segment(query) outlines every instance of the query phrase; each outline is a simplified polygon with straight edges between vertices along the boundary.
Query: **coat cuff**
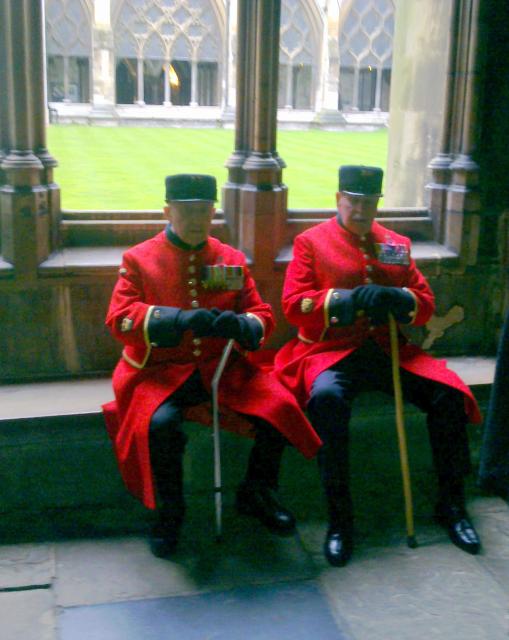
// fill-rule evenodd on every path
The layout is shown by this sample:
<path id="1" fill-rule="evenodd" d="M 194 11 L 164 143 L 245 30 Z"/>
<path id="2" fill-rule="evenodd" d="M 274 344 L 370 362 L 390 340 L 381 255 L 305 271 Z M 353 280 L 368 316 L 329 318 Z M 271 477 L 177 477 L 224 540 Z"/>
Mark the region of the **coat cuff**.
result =
<path id="1" fill-rule="evenodd" d="M 173 347 L 178 346 L 182 337 L 182 333 L 177 324 L 177 317 L 181 309 L 176 307 L 154 306 L 149 309 L 147 314 L 148 318 L 147 327 L 147 335 L 150 346 L 155 347 Z"/>
<path id="2" fill-rule="evenodd" d="M 356 319 L 355 304 L 352 295 L 353 290 L 349 289 L 330 289 L 327 293 L 324 303 L 324 323 L 326 328 L 337 326 L 346 326 L 354 323 Z"/>

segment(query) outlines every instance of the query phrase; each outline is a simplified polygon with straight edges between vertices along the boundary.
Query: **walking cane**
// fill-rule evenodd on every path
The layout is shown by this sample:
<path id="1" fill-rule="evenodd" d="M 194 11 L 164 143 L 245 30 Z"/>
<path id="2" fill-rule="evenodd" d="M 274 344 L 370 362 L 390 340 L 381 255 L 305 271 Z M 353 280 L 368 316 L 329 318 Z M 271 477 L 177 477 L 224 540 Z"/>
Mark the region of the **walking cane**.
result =
<path id="1" fill-rule="evenodd" d="M 211 383 L 212 393 L 213 425 L 214 457 L 214 486 L 215 506 L 216 528 L 216 538 L 219 542 L 222 532 L 222 496 L 221 463 L 220 441 L 219 422 L 218 389 L 219 382 L 233 346 L 234 340 L 230 338 L 224 349 Z"/>
<path id="2" fill-rule="evenodd" d="M 396 424 L 398 439 L 405 504 L 405 513 L 407 533 L 407 544 L 409 548 L 417 548 L 417 542 L 415 537 L 411 487 L 403 412 L 403 406 L 401 385 L 399 367 L 399 354 L 397 330 L 396 323 L 392 314 L 389 314 L 390 343 L 391 349 L 392 370 L 394 393 L 396 417 Z"/>

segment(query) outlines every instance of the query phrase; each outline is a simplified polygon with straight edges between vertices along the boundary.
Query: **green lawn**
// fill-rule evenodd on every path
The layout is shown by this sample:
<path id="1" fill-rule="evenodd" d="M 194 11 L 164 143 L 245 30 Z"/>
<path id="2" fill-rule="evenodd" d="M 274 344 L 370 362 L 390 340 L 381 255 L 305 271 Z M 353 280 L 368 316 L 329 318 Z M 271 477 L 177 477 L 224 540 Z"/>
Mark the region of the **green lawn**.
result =
<path id="1" fill-rule="evenodd" d="M 60 164 L 55 173 L 55 181 L 61 186 L 62 206 L 68 209 L 159 209 L 164 203 L 164 175 L 182 172 L 208 173 L 216 176 L 219 189 L 226 180 L 227 174 L 224 164 L 232 152 L 234 143 L 234 131 L 219 129 L 187 129 L 167 128 L 101 127 L 70 125 L 50 125 L 48 132 L 48 148 Z M 288 166 L 283 172 L 283 180 L 289 189 L 289 206 L 296 208 L 326 208 L 334 206 L 334 196 L 337 186 L 337 169 L 340 164 L 372 164 L 386 168 L 388 134 L 387 130 L 371 132 L 278 131 L 278 151 Z"/>

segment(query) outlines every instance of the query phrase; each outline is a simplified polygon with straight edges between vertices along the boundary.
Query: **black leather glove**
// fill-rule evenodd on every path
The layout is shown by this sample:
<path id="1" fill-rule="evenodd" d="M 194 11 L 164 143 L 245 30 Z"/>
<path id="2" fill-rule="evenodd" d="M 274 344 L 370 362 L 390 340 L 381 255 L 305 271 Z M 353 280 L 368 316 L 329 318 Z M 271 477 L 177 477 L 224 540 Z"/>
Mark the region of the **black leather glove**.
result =
<path id="1" fill-rule="evenodd" d="M 212 334 L 212 327 L 219 311 L 215 309 L 210 310 L 203 308 L 192 310 L 180 310 L 177 314 L 175 322 L 177 330 L 183 333 L 184 331 L 189 330 L 193 331 L 194 335 L 198 337 L 209 336 Z"/>
<path id="2" fill-rule="evenodd" d="M 329 302 L 328 311 L 329 323 L 332 327 L 337 326 L 346 326 L 352 324 L 356 318 L 356 306 L 352 295 L 354 290 L 346 289 L 334 289 L 330 297 Z"/>
<path id="3" fill-rule="evenodd" d="M 260 345 L 260 341 L 263 335 L 263 330 L 261 324 L 255 319 L 243 314 L 238 314 L 229 310 L 220 313 L 213 322 L 211 335 L 228 339 L 234 339 L 241 347 L 254 352 Z"/>
<path id="4" fill-rule="evenodd" d="M 412 319 L 410 314 L 415 308 L 415 301 L 413 296 L 407 291 L 401 288 L 370 284 L 357 287 L 353 290 L 352 296 L 357 308 L 364 310 L 374 325 L 386 324 L 388 321 L 388 314 L 391 313 L 398 322 L 408 323 Z"/>

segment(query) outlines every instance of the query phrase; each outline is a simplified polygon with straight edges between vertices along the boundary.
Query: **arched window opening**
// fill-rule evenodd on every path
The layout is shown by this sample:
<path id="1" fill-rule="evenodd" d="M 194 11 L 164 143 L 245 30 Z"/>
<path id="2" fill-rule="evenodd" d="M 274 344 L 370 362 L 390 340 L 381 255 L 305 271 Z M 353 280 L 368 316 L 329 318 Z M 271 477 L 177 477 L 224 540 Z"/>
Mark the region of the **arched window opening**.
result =
<path id="1" fill-rule="evenodd" d="M 313 102 L 314 84 L 316 80 L 316 62 L 319 58 L 317 52 L 319 48 L 315 40 L 310 19 L 305 7 L 306 3 L 302 0 L 295 1 L 283 0 L 281 14 L 280 53 L 278 108 L 310 109 L 314 107 Z"/>
<path id="2" fill-rule="evenodd" d="M 45 0 L 45 15 L 47 66 L 47 88 L 48 102 L 71 102 L 80 103 L 89 102 L 91 93 L 91 53 L 92 49 L 90 16 L 87 8 L 80 2 L 68 0 Z"/>
<path id="3" fill-rule="evenodd" d="M 339 78 L 338 109 L 345 110 L 370 111 L 374 110 L 389 111 L 389 103 L 394 25 L 394 0 L 354 0 L 347 15 L 343 17 L 339 30 L 340 71 Z"/>

